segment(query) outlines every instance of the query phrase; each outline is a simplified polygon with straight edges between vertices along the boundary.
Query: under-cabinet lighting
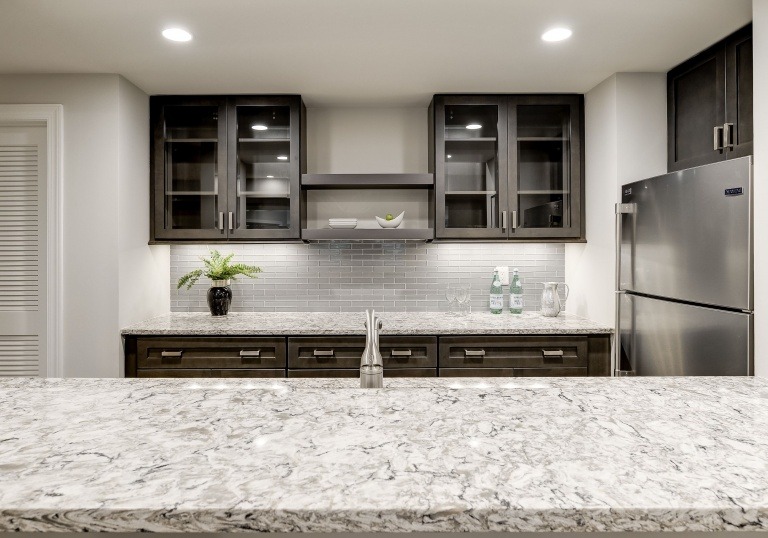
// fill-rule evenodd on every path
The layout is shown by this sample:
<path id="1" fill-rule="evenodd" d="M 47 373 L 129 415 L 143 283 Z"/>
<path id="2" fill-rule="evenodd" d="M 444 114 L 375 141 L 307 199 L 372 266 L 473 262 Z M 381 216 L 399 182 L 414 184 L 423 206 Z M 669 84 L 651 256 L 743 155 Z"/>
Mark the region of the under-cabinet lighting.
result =
<path id="1" fill-rule="evenodd" d="M 288 160 L 288 156 L 282 155 L 280 155 L 276 157 L 278 158 L 276 159 L 281 160 Z"/>
<path id="2" fill-rule="evenodd" d="M 556 27 L 558 28 L 553 28 L 543 33 L 541 37 L 543 41 L 550 42 L 555 42 L 562 41 L 571 37 L 572 33 L 570 29 L 562 27 Z"/>
<path id="3" fill-rule="evenodd" d="M 448 154 L 447 157 L 449 159 L 453 158 L 452 157 L 452 155 Z"/>
<path id="4" fill-rule="evenodd" d="M 481 129 L 482 127 L 482 125 L 477 123 L 473 123 L 466 125 L 466 129 L 473 130 Z"/>
<path id="5" fill-rule="evenodd" d="M 192 40 L 192 34 L 185 30 L 181 28 L 168 28 L 162 31 L 163 37 L 172 41 L 183 42 L 187 42 Z"/>
<path id="6" fill-rule="evenodd" d="M 266 178 L 274 178 L 274 176 L 272 175 L 267 175 Z"/>
<path id="7" fill-rule="evenodd" d="M 268 127 L 266 125 L 260 124 L 255 124 L 251 126 L 252 129 L 258 131 L 263 131 L 268 130 Z"/>

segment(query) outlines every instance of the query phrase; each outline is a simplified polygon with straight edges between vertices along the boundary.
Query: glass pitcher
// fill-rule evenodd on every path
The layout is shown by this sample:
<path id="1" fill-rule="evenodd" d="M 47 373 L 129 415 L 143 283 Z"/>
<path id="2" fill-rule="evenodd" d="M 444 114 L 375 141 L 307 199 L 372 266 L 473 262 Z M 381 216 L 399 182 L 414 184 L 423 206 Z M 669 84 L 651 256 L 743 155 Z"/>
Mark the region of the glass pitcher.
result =
<path id="1" fill-rule="evenodd" d="M 541 315 L 548 317 L 557 317 L 563 308 L 563 304 L 568 299 L 569 289 L 567 284 L 554 282 L 543 282 L 544 287 L 541 298 Z M 561 286 L 565 288 L 565 297 L 561 300 L 558 291 L 558 286 Z"/>

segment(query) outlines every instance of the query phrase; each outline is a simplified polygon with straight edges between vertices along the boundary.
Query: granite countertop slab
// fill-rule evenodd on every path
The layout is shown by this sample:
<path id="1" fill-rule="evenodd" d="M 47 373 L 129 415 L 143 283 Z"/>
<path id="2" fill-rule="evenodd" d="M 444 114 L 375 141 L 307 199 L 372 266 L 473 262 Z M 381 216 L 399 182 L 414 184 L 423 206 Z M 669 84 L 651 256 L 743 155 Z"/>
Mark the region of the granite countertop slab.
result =
<path id="1" fill-rule="evenodd" d="M 235 532 L 254 531 L 332 532 L 491 531 L 679 531 L 768 530 L 768 380 L 758 378 L 624 378 L 486 379 L 387 379 L 385 389 L 358 389 L 354 379 L 315 380 L 51 379 L 0 379 L 0 531 L 143 531 Z"/>
<path id="2" fill-rule="evenodd" d="M 365 312 L 291 312 L 287 313 L 256 312 L 252 313 L 232 313 L 223 317 L 214 317 L 207 313 L 172 313 L 142 321 L 122 330 L 122 335 L 341 335 L 364 335 Z M 538 313 L 527 312 L 520 315 L 480 313 L 458 316 L 442 312 L 412 312 L 408 313 L 380 312 L 383 323 L 382 335 L 496 335 L 545 334 L 549 335 L 566 334 L 608 334 L 613 332 L 612 328 L 577 316 L 563 313 L 555 318 L 544 317 Z"/>

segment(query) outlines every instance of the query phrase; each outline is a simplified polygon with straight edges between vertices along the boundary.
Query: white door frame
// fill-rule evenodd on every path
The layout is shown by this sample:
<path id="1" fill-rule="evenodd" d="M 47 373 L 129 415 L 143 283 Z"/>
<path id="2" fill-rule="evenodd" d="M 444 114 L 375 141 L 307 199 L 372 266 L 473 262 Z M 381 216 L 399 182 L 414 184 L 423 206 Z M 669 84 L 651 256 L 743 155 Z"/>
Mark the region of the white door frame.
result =
<path id="1" fill-rule="evenodd" d="M 36 125 L 45 126 L 47 134 L 47 224 L 46 235 L 47 249 L 46 256 L 47 272 L 46 279 L 47 293 L 46 334 L 47 346 L 46 367 L 47 377 L 63 377 L 62 328 L 63 261 L 62 252 L 63 222 L 62 197 L 63 163 L 63 106 L 59 104 L 32 104 L 4 105 L 0 104 L 0 125 L 11 126 L 15 124 Z"/>

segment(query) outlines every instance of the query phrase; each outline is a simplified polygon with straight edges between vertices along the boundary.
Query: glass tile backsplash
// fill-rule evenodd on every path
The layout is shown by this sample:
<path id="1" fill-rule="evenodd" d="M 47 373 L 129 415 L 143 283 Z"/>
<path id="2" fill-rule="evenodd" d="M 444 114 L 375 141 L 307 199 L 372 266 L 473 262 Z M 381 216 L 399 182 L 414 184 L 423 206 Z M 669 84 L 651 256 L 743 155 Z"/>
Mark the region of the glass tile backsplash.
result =
<path id="1" fill-rule="evenodd" d="M 224 244 L 210 246 L 224 253 L 235 252 L 235 261 L 261 266 L 263 271 L 257 279 L 238 279 L 232 286 L 234 297 L 230 311 L 361 311 L 369 307 L 384 311 L 429 311 L 446 310 L 445 289 L 450 284 L 467 284 L 471 286 L 471 306 L 473 311 L 486 311 L 494 266 L 519 267 L 524 291 L 524 310 L 538 310 L 543 281 L 564 282 L 564 244 L 548 243 L 511 244 L 481 243 L 353 242 L 330 242 L 305 244 Z M 190 290 L 176 290 L 176 282 L 181 275 L 202 265 L 198 257 L 209 253 L 206 245 L 172 245 L 171 250 L 171 310 L 175 312 L 207 312 L 206 293 L 211 282 L 203 278 Z"/>

